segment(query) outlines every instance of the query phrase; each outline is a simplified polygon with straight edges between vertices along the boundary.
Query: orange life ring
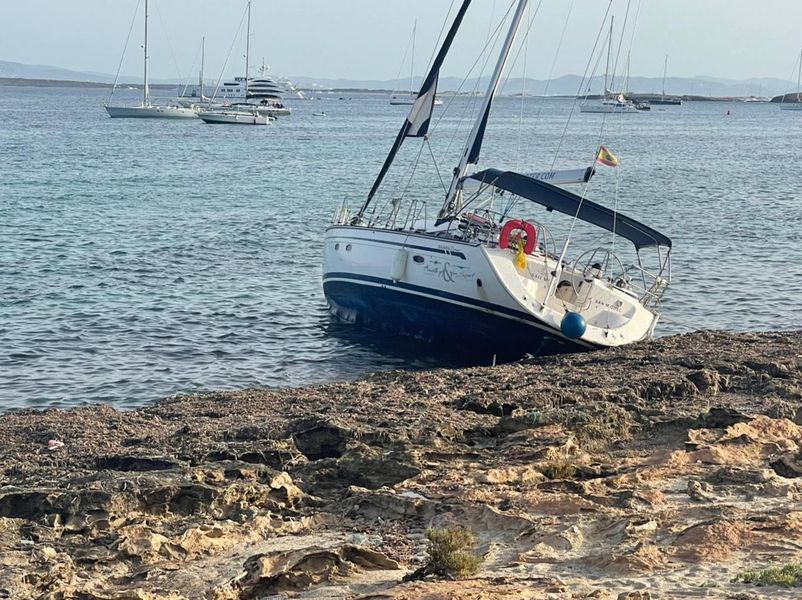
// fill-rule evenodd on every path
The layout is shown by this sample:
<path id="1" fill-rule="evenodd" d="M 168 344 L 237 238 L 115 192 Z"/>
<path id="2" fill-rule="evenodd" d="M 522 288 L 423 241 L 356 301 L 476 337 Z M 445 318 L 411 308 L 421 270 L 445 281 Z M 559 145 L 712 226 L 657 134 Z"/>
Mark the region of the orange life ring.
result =
<path id="1" fill-rule="evenodd" d="M 512 232 L 518 230 L 523 231 L 526 235 L 526 240 L 524 250 L 525 254 L 531 254 L 535 249 L 537 242 L 537 232 L 534 225 L 525 221 L 515 219 L 507 221 L 504 225 L 501 232 L 499 240 L 499 247 L 505 249 L 509 247 L 510 243 L 510 239 Z"/>

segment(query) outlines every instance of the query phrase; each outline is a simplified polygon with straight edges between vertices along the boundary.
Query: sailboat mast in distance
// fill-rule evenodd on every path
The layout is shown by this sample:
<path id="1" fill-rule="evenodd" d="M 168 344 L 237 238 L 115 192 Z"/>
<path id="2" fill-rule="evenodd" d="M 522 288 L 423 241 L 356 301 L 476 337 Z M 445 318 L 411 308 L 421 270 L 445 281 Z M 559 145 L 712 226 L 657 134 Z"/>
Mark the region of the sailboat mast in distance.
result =
<path id="1" fill-rule="evenodd" d="M 249 54 L 250 42 L 251 20 L 251 2 L 249 1 L 247 5 L 247 18 L 246 41 L 245 70 L 245 82 L 244 89 L 246 102 L 248 97 L 249 78 Z"/>
<path id="2" fill-rule="evenodd" d="M 798 85 L 797 98 L 797 102 L 800 102 L 800 93 L 802 90 L 801 88 L 802 84 L 802 50 L 800 53 L 799 65 L 798 76 Z"/>
<path id="3" fill-rule="evenodd" d="M 610 75 L 611 61 L 611 57 L 613 34 L 613 26 L 614 18 L 615 17 L 611 16 L 610 21 L 610 27 L 607 54 L 604 85 L 603 96 L 606 98 L 608 95 L 608 90 L 612 88 L 612 84 L 608 85 L 608 79 Z"/>
<path id="4" fill-rule="evenodd" d="M 417 19 L 416 19 L 413 26 L 412 43 L 411 54 L 410 77 L 410 96 L 413 96 L 415 94 L 414 85 L 414 72 L 415 50 L 416 35 L 417 23 Z"/>
<path id="5" fill-rule="evenodd" d="M 149 98 L 148 65 L 148 28 L 149 8 L 149 4 L 148 0 L 145 0 L 144 5 L 145 16 L 144 19 L 144 70 L 143 101 L 143 106 L 147 106 Z"/>
<path id="6" fill-rule="evenodd" d="M 206 36 L 202 37 L 201 60 L 201 64 L 199 78 L 199 84 L 200 98 L 202 102 L 204 98 L 204 76 L 205 54 L 205 37 Z"/>

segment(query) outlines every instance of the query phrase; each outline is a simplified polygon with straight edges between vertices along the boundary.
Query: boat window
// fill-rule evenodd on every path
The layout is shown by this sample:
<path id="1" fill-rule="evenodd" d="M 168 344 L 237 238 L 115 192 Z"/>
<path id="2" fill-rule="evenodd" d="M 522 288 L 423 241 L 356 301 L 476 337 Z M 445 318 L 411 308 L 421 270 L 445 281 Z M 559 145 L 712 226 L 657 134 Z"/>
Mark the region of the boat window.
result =
<path id="1" fill-rule="evenodd" d="M 419 255 L 415 255 L 413 258 L 414 262 L 418 263 L 422 263 L 424 262 L 424 258 L 423 257 Z"/>

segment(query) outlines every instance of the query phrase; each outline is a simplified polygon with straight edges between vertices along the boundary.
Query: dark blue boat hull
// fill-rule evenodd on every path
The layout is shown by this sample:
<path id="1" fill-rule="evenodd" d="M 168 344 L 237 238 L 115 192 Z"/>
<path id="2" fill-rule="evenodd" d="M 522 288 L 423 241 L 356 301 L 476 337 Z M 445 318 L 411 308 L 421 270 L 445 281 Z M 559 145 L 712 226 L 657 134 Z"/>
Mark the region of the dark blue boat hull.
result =
<path id="1" fill-rule="evenodd" d="M 332 315 L 361 327 L 386 333 L 411 336 L 434 344 L 461 347 L 463 351 L 490 357 L 497 355 L 500 359 L 514 359 L 528 353 L 536 356 L 586 351 L 596 349 L 573 342 L 556 334 L 531 316 L 528 322 L 502 314 L 502 306 L 497 312 L 484 306 L 470 307 L 431 297 L 408 292 L 401 287 L 368 285 L 356 281 L 328 280 L 324 279 L 324 290 Z"/>

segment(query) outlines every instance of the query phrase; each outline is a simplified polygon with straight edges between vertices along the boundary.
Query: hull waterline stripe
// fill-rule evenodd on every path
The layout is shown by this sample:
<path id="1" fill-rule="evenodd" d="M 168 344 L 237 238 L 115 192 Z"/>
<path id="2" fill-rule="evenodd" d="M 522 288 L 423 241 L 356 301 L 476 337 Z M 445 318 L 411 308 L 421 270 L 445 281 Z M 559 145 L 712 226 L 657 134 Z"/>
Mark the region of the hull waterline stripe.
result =
<path id="1" fill-rule="evenodd" d="M 562 340 L 592 349 L 601 348 L 595 344 L 578 339 L 571 339 L 564 336 L 562 332 L 549 326 L 530 314 L 488 302 L 471 298 L 448 292 L 400 282 L 396 283 L 389 279 L 363 275 L 337 272 L 333 272 L 323 275 L 324 284 L 328 281 L 344 281 L 382 287 L 393 290 L 439 299 L 473 308 L 481 309 L 486 312 L 517 320 L 548 332 L 555 337 Z"/>

